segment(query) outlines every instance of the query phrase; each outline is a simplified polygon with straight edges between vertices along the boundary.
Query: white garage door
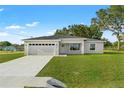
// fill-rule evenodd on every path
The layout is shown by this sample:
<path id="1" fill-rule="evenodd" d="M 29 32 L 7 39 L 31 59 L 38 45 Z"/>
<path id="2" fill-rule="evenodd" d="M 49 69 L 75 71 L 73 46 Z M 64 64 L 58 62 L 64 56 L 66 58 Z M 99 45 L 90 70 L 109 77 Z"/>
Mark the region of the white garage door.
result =
<path id="1" fill-rule="evenodd" d="M 28 53 L 30 55 L 55 55 L 55 48 L 56 50 L 55 46 L 56 48 L 55 44 L 29 44 Z"/>

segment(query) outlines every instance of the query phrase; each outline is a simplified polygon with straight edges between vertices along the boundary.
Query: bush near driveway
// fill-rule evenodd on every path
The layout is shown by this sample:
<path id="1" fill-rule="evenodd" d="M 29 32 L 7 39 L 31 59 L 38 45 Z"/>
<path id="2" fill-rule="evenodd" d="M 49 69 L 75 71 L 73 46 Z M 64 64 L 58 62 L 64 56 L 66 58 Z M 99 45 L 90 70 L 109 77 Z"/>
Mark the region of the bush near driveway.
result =
<path id="1" fill-rule="evenodd" d="M 105 51 L 105 54 L 98 54 L 80 55 L 69 55 L 66 57 L 55 57 L 47 64 L 43 70 L 39 72 L 37 76 L 39 77 L 44 76 L 50 76 L 60 80 L 66 84 L 67 84 L 68 87 L 106 87 L 113 87 L 111 88 L 118 87 L 124 87 L 124 51 L 114 51 L 110 50 L 112 51 Z"/>

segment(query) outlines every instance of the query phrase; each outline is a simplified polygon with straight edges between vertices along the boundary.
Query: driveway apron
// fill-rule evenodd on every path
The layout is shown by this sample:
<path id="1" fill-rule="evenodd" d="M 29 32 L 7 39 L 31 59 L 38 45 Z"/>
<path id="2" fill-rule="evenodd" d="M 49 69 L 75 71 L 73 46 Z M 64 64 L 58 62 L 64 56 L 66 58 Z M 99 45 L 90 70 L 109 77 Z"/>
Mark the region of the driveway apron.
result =
<path id="1" fill-rule="evenodd" d="M 38 72 L 42 70 L 45 65 L 50 61 L 50 58 L 51 60 L 53 56 L 24 56 L 26 57 L 19 58 L 8 62 L 2 63 L 0 65 L 0 87 L 7 88 L 24 88 L 24 87 L 27 83 L 31 83 L 33 81 L 31 80 L 35 80 L 36 77 L 35 77 L 38 73 Z M 43 84 L 47 82 L 45 80 L 44 83 L 41 82 L 40 84 L 42 85 Z M 40 81 L 34 81 L 37 83 Z"/>

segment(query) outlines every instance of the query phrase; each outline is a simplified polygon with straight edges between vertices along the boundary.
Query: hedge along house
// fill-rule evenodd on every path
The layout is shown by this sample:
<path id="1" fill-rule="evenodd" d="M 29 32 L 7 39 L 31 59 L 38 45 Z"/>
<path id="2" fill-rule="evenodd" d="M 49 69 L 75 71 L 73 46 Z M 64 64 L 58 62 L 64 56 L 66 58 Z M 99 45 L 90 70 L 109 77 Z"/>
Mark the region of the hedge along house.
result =
<path id="1" fill-rule="evenodd" d="M 24 41 L 24 45 L 25 55 L 54 55 L 71 54 L 78 54 L 95 53 L 103 53 L 104 43 L 104 41 L 92 39 L 84 38 L 73 36 L 42 36 L 44 37 L 39 37 L 26 39 L 22 40 Z"/>

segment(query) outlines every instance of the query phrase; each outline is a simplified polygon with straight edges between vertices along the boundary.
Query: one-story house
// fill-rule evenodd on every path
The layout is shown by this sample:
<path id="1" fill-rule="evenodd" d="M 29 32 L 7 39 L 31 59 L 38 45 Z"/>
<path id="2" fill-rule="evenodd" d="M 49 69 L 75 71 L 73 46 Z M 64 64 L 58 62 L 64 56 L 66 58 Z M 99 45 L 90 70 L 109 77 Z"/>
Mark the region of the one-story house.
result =
<path id="1" fill-rule="evenodd" d="M 121 42 L 124 42 L 124 35 L 123 33 L 120 37 Z"/>
<path id="2" fill-rule="evenodd" d="M 32 38 L 24 39 L 23 38 L 24 44 L 25 55 L 54 55 L 71 54 L 78 54 L 95 53 L 103 53 L 104 45 L 104 41 L 100 40 L 85 38 L 74 36 L 56 36 L 52 35 L 54 36 L 45 36 Z"/>
<path id="3" fill-rule="evenodd" d="M 17 51 L 16 47 L 12 46 L 0 46 L 0 50 L 3 51 Z"/>

